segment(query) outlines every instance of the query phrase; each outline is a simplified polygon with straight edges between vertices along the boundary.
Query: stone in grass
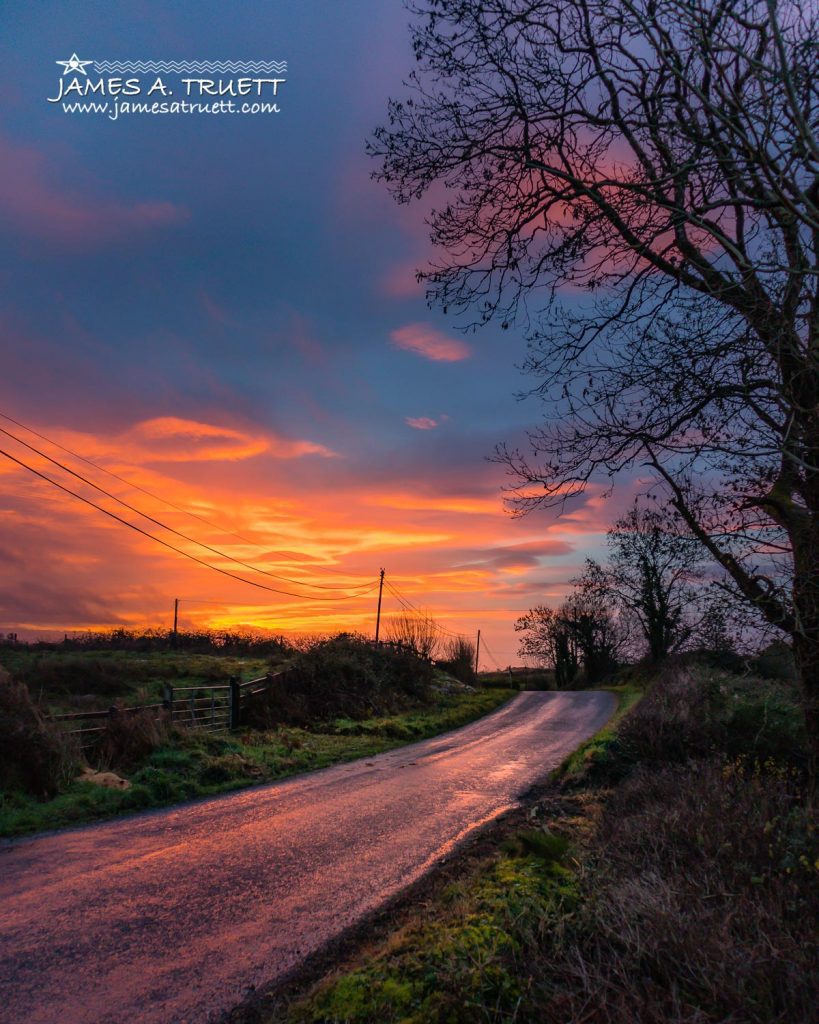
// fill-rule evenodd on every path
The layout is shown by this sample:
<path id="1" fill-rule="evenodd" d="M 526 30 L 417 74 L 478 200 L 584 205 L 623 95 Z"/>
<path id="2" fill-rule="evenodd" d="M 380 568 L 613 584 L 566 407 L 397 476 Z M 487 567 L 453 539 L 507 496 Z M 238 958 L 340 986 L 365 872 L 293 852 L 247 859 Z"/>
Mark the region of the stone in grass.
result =
<path id="1" fill-rule="evenodd" d="M 119 790 L 126 790 L 131 788 L 131 782 L 119 776 L 113 772 L 102 772 L 89 768 L 85 768 L 79 776 L 77 776 L 76 781 L 87 782 L 107 788 Z"/>

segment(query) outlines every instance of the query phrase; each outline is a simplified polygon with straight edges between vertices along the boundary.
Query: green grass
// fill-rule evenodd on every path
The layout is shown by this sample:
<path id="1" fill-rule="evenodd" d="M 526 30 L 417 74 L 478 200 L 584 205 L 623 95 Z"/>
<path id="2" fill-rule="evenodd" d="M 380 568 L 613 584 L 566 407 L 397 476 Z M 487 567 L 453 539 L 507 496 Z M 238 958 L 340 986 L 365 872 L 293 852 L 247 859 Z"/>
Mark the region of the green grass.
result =
<path id="1" fill-rule="evenodd" d="M 381 950 L 366 959 L 357 969 L 331 977 L 291 1009 L 286 1019 L 293 1024 L 324 1024 L 328 1022 L 354 1022 L 358 1024 L 410 1024 L 414 1022 L 483 1020 L 488 1007 L 496 1020 L 512 1020 L 526 992 L 526 972 L 522 969 L 533 937 L 550 922 L 555 923 L 577 902 L 576 876 L 549 853 L 546 857 L 526 849 L 504 853 L 478 875 L 447 888 L 434 915 L 413 920 Z"/>
<path id="2" fill-rule="evenodd" d="M 54 799 L 42 802 L 19 792 L 0 793 L 0 836 L 9 837 L 84 823 L 135 811 L 171 805 L 199 797 L 209 796 L 375 754 L 461 726 L 499 707 L 514 695 L 509 690 L 483 689 L 474 692 L 442 694 L 430 706 L 387 717 L 356 721 L 341 719 L 309 730 L 285 726 L 272 731 L 211 734 L 179 731 L 172 744 L 158 749 L 133 771 L 123 774 L 133 785 L 128 791 L 107 790 L 90 783 L 74 782 Z"/>
<path id="3" fill-rule="evenodd" d="M 30 650 L 24 647 L 0 647 L 0 665 L 14 677 L 26 683 L 33 698 L 54 713 L 84 709 L 107 708 L 113 702 L 130 706 L 161 700 L 163 685 L 188 686 L 205 686 L 225 683 L 233 675 L 245 680 L 260 676 L 271 669 L 270 658 L 168 651 L 150 652 L 108 650 L 71 652 Z"/>
<path id="4" fill-rule="evenodd" d="M 636 678 L 620 684 L 603 688 L 617 697 L 617 709 L 604 727 L 586 741 L 564 760 L 555 773 L 556 778 L 579 777 L 602 766 L 609 760 L 613 747 L 617 742 L 617 731 L 619 723 L 644 695 L 646 687 L 642 680 Z"/>

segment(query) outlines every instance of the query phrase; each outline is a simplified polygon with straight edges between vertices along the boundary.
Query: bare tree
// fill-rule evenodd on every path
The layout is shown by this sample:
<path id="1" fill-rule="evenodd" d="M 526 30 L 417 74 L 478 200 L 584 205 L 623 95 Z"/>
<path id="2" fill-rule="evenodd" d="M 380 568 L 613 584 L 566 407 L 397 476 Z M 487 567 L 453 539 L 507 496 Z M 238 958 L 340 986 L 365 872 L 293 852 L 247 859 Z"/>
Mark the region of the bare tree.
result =
<path id="1" fill-rule="evenodd" d="M 599 683 L 616 669 L 619 656 L 627 642 L 627 631 L 611 595 L 604 569 L 594 559 L 587 559 L 583 573 L 572 581 L 575 589 L 563 606 L 563 615 L 580 651 L 587 682 Z"/>
<path id="2" fill-rule="evenodd" d="M 456 310 L 475 309 L 475 323 L 521 316 L 531 327 L 530 371 L 545 412 L 544 423 L 530 435 L 532 453 L 499 449 L 513 478 L 518 511 L 571 501 L 593 480 L 649 465 L 679 517 L 722 569 L 738 593 L 792 641 L 815 760 L 819 740 L 819 138 L 819 8 L 787 0 L 425 0 L 411 5 L 418 18 L 413 39 L 419 69 L 410 77 L 411 97 L 391 104 L 389 123 L 376 132 L 370 149 L 382 160 L 380 174 L 401 202 L 419 197 L 433 182 L 446 185 L 448 201 L 430 215 L 432 237 L 445 255 L 426 277 L 431 297 Z M 570 284 L 573 296 L 561 304 L 557 288 Z"/>
<path id="3" fill-rule="evenodd" d="M 580 655 L 576 640 L 567 624 L 561 610 L 555 610 L 547 606 L 537 605 L 515 621 L 515 630 L 522 634 L 518 654 L 525 659 L 554 670 L 557 688 L 570 688 L 578 674 L 580 666 Z"/>
<path id="4" fill-rule="evenodd" d="M 428 659 L 433 658 L 438 645 L 438 634 L 436 622 L 432 616 L 425 612 L 417 613 L 405 611 L 390 618 L 388 622 L 386 631 L 388 639 L 394 643 L 400 644 L 409 648 L 419 656 Z"/>
<path id="5" fill-rule="evenodd" d="M 582 665 L 587 683 L 599 683 L 616 668 L 618 651 L 624 639 L 599 566 L 589 559 L 583 574 L 575 582 L 575 590 L 557 610 L 538 605 L 516 621 L 515 630 L 523 634 L 519 647 L 519 655 L 554 669 L 557 687 L 572 687 Z"/>
<path id="6" fill-rule="evenodd" d="M 466 683 L 474 683 L 476 672 L 476 645 L 465 637 L 451 637 L 443 644 L 443 650 L 439 656 L 438 664 L 444 668 L 459 681 Z"/>
<path id="7" fill-rule="evenodd" d="M 680 530 L 678 521 L 657 509 L 635 504 L 628 513 L 619 519 L 608 535 L 610 557 L 605 569 L 605 582 L 614 602 L 635 618 L 652 661 L 659 662 L 691 638 L 699 624 L 703 577 L 703 553 L 701 545 L 688 533 Z"/>

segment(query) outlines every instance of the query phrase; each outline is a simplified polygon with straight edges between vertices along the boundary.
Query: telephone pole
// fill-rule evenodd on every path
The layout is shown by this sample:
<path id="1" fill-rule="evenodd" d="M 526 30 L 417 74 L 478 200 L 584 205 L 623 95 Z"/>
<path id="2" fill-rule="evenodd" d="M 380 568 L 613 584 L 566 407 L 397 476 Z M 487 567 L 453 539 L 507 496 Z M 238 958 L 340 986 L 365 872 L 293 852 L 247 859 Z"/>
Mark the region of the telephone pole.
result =
<path id="1" fill-rule="evenodd" d="M 375 643 L 379 644 L 380 622 L 381 615 L 382 597 L 385 573 L 383 566 L 380 570 L 380 577 L 378 598 L 377 613 L 375 636 Z"/>
<path id="2" fill-rule="evenodd" d="M 481 631 L 482 630 L 478 629 L 477 634 L 476 652 L 475 663 L 475 674 L 478 675 L 480 648 Z"/>
<path id="3" fill-rule="evenodd" d="M 179 598 L 177 597 L 174 602 L 174 615 L 172 637 L 172 641 L 174 645 L 177 639 L 178 627 L 178 616 Z"/>

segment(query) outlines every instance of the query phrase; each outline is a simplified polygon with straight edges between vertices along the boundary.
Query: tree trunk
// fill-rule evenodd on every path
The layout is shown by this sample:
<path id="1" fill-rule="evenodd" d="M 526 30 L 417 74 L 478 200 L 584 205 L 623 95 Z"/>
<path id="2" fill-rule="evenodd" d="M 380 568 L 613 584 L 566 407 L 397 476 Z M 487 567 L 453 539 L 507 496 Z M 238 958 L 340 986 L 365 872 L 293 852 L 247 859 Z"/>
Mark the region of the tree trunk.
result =
<path id="1" fill-rule="evenodd" d="M 817 765 L 819 764 L 819 686 L 816 682 L 819 678 L 819 640 L 815 637 L 797 636 L 794 640 L 794 656 L 797 674 L 801 689 L 808 748 L 808 773 L 810 794 L 815 794 Z"/>
<path id="2" fill-rule="evenodd" d="M 814 520 L 794 544 L 794 576 L 793 599 L 796 621 L 796 627 L 793 637 L 793 650 L 797 676 L 801 689 L 808 748 L 809 791 L 812 797 L 815 793 L 817 766 L 819 762 L 819 517 L 810 517 Z"/>

